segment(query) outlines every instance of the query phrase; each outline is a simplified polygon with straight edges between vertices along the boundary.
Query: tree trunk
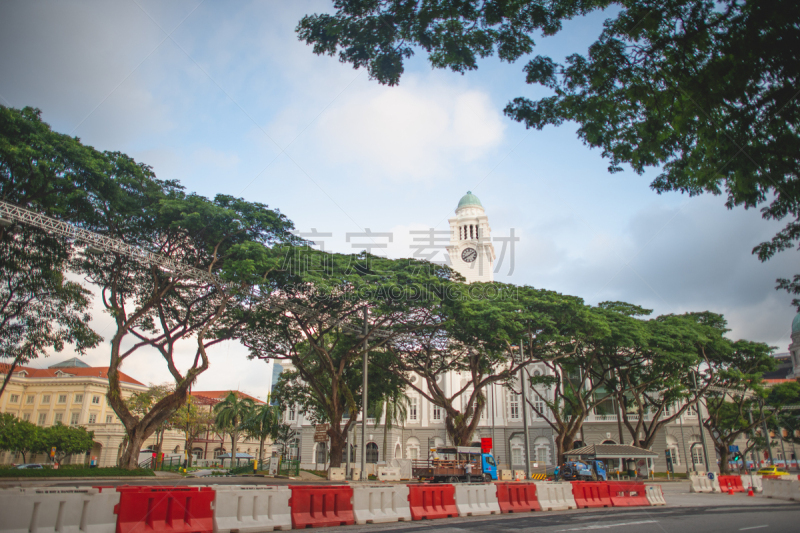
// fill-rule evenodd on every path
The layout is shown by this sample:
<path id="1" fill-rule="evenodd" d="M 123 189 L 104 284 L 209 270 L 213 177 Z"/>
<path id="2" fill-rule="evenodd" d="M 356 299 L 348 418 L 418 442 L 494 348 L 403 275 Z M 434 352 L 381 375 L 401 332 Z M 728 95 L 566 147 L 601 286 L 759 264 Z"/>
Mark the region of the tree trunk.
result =
<path id="1" fill-rule="evenodd" d="M 231 435 L 232 444 L 231 449 L 231 468 L 235 468 L 238 464 L 237 457 L 237 450 L 238 432 L 232 432 Z"/>
<path id="2" fill-rule="evenodd" d="M 266 437 L 264 437 L 260 439 L 260 443 L 258 457 L 258 467 L 262 469 L 262 459 L 264 443 L 266 439 Z"/>
<path id="3" fill-rule="evenodd" d="M 715 447 L 720 456 L 719 465 L 720 471 L 720 475 L 729 475 L 730 472 L 728 462 L 729 451 L 727 445 L 723 445 L 715 446 Z"/>
<path id="4" fill-rule="evenodd" d="M 330 461 L 329 465 L 334 468 L 341 467 L 342 461 L 342 456 L 344 452 L 346 441 L 341 428 L 335 429 L 332 424 L 328 431 L 328 435 L 330 438 Z"/>
<path id="5" fill-rule="evenodd" d="M 146 432 L 144 428 L 137 425 L 128 431 L 128 443 L 119 461 L 120 467 L 127 469 L 134 469 L 138 468 L 138 456 L 142 446 L 145 441 L 149 436 Z"/>

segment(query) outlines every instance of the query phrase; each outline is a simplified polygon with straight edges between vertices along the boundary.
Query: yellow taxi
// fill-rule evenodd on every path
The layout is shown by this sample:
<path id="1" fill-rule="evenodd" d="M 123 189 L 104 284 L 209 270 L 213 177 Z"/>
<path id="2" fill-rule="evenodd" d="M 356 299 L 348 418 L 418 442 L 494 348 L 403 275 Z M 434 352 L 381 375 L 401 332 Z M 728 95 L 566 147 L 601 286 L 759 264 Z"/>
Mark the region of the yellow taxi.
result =
<path id="1" fill-rule="evenodd" d="M 758 470 L 756 474 L 763 475 L 788 475 L 788 472 L 784 471 L 778 469 L 778 467 L 773 465 L 774 466 L 769 466 Z"/>

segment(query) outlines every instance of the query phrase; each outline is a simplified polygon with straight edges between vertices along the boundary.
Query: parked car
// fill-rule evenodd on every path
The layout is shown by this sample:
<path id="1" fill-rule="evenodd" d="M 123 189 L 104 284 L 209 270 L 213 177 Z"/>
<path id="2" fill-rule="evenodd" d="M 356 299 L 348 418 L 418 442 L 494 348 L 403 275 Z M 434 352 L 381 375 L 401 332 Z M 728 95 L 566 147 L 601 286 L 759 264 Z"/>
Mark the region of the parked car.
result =
<path id="1" fill-rule="evenodd" d="M 777 466 L 769 466 L 758 470 L 756 474 L 763 475 L 788 475 L 788 472 L 780 470 Z"/>
<path id="2" fill-rule="evenodd" d="M 32 463 L 28 464 L 22 464 L 15 467 L 17 469 L 41 469 L 45 468 L 40 464 Z"/>

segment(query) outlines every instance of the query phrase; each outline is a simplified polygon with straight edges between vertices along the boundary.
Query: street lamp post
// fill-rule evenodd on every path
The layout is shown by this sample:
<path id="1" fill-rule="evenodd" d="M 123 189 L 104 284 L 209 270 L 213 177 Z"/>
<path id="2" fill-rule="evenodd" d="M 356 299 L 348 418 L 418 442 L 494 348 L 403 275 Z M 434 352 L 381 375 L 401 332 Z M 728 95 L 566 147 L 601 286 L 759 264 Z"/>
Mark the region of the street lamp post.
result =
<path id="1" fill-rule="evenodd" d="M 360 480 L 365 481 L 368 479 L 366 471 L 366 431 L 367 413 L 368 391 L 368 371 L 367 362 L 368 356 L 367 352 L 368 348 L 368 341 L 367 337 L 368 331 L 368 309 L 365 305 L 364 310 L 364 317 L 363 332 L 364 336 L 363 370 L 362 397 L 362 437 L 361 465 Z"/>
<path id="2" fill-rule="evenodd" d="M 525 463 L 526 479 L 531 479 L 531 463 L 529 439 L 529 433 L 527 404 L 525 388 L 525 380 L 523 377 L 524 368 L 520 367 L 519 373 L 521 388 L 523 415 L 524 442 L 525 448 Z M 520 339 L 520 365 L 523 360 L 523 339 Z"/>

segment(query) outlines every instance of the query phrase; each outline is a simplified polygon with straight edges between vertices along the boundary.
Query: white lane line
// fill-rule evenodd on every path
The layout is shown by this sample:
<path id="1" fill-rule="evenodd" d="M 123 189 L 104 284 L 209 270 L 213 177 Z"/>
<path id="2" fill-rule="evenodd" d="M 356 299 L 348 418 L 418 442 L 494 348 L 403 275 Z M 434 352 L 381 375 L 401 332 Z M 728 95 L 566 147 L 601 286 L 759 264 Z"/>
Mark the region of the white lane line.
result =
<path id="1" fill-rule="evenodd" d="M 653 523 L 657 523 L 657 520 L 646 520 L 642 521 L 635 521 L 622 523 L 606 524 L 599 524 L 583 527 L 567 529 L 558 530 L 559 532 L 570 531 L 597 530 L 600 529 L 608 529 L 614 527 L 619 527 L 623 526 L 644 524 Z"/>
<path id="2" fill-rule="evenodd" d="M 749 530 L 756 529 L 765 528 L 770 526 L 767 525 L 761 525 L 757 526 L 753 526 L 751 527 L 740 528 L 739 531 Z"/>

